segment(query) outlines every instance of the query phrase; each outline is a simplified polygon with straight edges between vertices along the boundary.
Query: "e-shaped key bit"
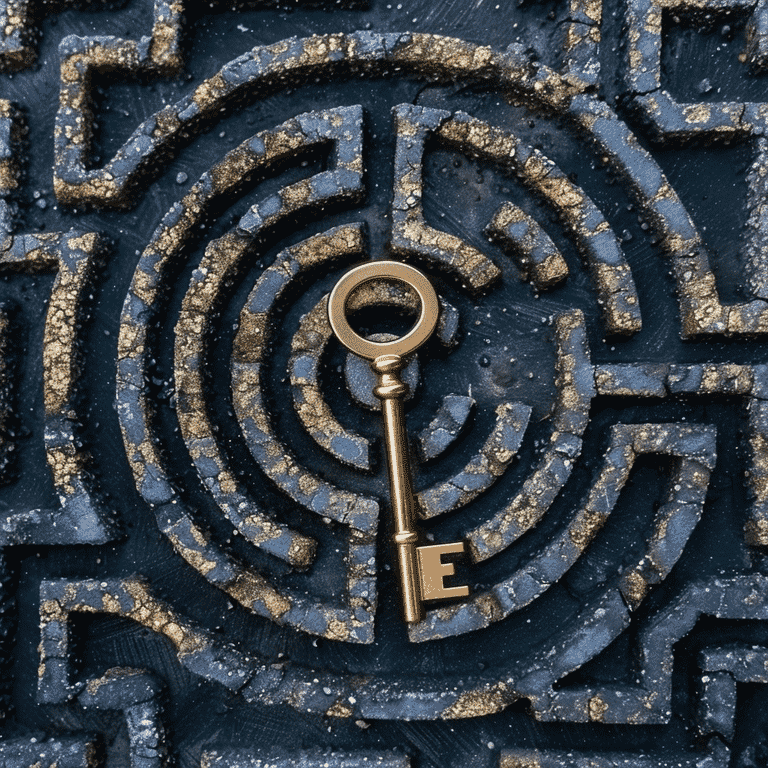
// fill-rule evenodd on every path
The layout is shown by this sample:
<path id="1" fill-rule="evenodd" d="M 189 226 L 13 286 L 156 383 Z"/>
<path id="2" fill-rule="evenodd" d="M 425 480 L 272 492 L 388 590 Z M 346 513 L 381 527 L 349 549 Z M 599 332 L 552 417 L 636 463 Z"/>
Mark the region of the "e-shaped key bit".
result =
<path id="1" fill-rule="evenodd" d="M 422 601 L 468 596 L 469 587 L 445 587 L 443 578 L 454 573 L 453 563 L 442 563 L 442 555 L 464 552 L 464 542 L 417 547 L 419 537 L 414 525 L 414 503 L 403 403 L 409 387 L 399 377 L 409 357 L 426 342 L 435 330 L 439 316 L 439 302 L 433 286 L 421 272 L 411 266 L 391 261 L 376 261 L 353 268 L 339 280 L 329 297 L 328 310 L 330 324 L 339 341 L 351 352 L 370 362 L 379 380 L 372 393 L 381 400 L 390 483 L 391 503 L 395 521 L 394 541 L 397 553 L 405 622 L 417 622 L 423 618 Z M 352 330 L 346 316 L 347 301 L 352 292 L 361 285 L 374 280 L 391 280 L 404 283 L 415 290 L 420 300 L 421 310 L 416 324 L 405 336 L 386 342 L 376 342 L 365 339 Z"/>

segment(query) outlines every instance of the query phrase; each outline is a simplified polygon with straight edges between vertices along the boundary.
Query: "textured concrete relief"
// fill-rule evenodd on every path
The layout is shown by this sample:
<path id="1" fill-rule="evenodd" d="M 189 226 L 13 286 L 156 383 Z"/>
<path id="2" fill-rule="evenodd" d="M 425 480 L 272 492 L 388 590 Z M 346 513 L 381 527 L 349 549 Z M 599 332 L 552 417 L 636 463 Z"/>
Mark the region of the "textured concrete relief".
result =
<path id="1" fill-rule="evenodd" d="M 48 4 L 0 1 L 0 531 L 0 766 L 117 768 L 362 767 L 758 766 L 768 759 L 765 682 L 768 659 L 768 387 L 764 105 L 758 98 L 768 59 L 768 9 L 758 0 L 555 0 L 545 3 L 211 3 Z M 424 619 L 407 625 L 400 618 L 386 464 L 374 373 L 335 339 L 327 314 L 329 292 L 350 266 L 382 258 L 411 263 L 427 275 L 439 298 L 438 328 L 402 371 L 418 521 L 425 543 L 465 542 L 451 585 L 469 584 L 470 596 L 427 605 Z M 378 281 L 353 293 L 346 310 L 356 332 L 381 342 L 406 334 L 419 313 L 419 297 L 404 285 Z"/>

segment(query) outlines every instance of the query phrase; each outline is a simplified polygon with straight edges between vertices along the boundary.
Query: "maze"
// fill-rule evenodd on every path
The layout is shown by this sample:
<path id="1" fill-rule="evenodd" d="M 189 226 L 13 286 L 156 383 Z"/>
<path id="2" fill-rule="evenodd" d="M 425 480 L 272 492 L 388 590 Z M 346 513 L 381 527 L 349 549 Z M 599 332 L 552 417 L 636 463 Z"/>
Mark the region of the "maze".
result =
<path id="1" fill-rule="evenodd" d="M 335 3 L 59 3 L 0 1 L 0 406 L 0 765 L 10 768 L 240 768 L 345 768 L 757 766 L 768 760 L 768 560 L 768 293 L 765 104 L 756 100 L 768 64 L 768 10 L 762 0 L 565 0 L 529 4 Z M 427 608 L 424 620 L 407 626 L 399 618 L 386 473 L 373 373 L 335 340 L 327 316 L 328 293 L 350 265 L 384 257 L 414 264 L 430 277 L 440 300 L 439 328 L 404 371 L 420 530 L 428 542 L 466 541 L 455 583 L 470 584 L 470 596 Z M 354 294 L 347 310 L 360 331 L 382 341 L 406 332 L 418 310 L 416 294 L 400 286 L 373 282 Z"/>

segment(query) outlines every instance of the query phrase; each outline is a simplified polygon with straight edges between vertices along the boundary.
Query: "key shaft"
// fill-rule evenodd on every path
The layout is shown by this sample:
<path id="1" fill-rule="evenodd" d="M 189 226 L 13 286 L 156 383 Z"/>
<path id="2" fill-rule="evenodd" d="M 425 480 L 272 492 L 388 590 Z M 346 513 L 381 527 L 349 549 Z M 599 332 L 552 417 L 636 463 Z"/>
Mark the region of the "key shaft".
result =
<path id="1" fill-rule="evenodd" d="M 414 504 L 406 429 L 403 408 L 403 400 L 408 392 L 408 387 L 399 376 L 406 363 L 400 355 L 384 355 L 375 359 L 370 365 L 379 378 L 378 384 L 374 389 L 374 395 L 381 400 L 384 424 L 387 461 L 389 473 L 391 503 L 395 521 L 395 532 L 393 538 L 397 552 L 401 583 L 404 618 L 408 623 L 419 621 L 423 618 L 420 577 L 417 553 L 418 535 L 414 528 Z"/>

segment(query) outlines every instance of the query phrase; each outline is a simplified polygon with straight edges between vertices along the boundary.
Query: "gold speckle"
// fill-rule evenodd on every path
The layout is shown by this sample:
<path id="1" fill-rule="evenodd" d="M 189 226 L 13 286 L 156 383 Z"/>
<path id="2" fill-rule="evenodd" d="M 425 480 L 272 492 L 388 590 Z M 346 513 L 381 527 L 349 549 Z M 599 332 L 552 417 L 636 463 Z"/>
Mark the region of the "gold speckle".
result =
<path id="1" fill-rule="evenodd" d="M 326 711 L 326 715 L 330 717 L 343 718 L 350 718 L 354 715 L 354 711 L 350 705 L 341 700 L 335 703 Z"/>
<path id="2" fill-rule="evenodd" d="M 605 714 L 609 708 L 607 703 L 598 695 L 596 695 L 589 699 L 588 706 L 588 713 L 590 721 L 595 722 L 603 722 Z"/>
<path id="3" fill-rule="evenodd" d="M 280 619 L 291 607 L 291 600 L 277 592 L 266 580 L 254 573 L 242 572 L 235 581 L 227 586 L 227 592 L 241 604 L 249 608 L 257 602 L 263 603 L 274 619 Z"/>
<path id="4" fill-rule="evenodd" d="M 647 594 L 649 587 L 648 583 L 639 571 L 632 570 L 623 576 L 622 592 L 625 597 L 633 608 L 638 606 L 644 599 Z"/>
<path id="5" fill-rule="evenodd" d="M 439 716 L 443 719 L 455 719 L 473 717 L 481 717 L 501 711 L 517 698 L 505 683 L 500 682 L 490 687 L 480 690 L 468 691 L 460 695 L 458 699 Z"/>
<path id="6" fill-rule="evenodd" d="M 507 752 L 503 752 L 500 758 L 499 764 L 499 768 L 541 768 L 541 762 L 537 752 L 527 752 L 521 753 L 516 750 L 514 753 Z"/>
<path id="7" fill-rule="evenodd" d="M 683 109 L 684 118 L 687 123 L 705 123 L 711 118 L 711 108 L 705 104 L 698 104 L 696 105 L 685 106 Z"/>

